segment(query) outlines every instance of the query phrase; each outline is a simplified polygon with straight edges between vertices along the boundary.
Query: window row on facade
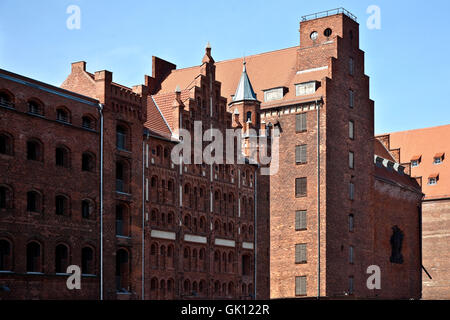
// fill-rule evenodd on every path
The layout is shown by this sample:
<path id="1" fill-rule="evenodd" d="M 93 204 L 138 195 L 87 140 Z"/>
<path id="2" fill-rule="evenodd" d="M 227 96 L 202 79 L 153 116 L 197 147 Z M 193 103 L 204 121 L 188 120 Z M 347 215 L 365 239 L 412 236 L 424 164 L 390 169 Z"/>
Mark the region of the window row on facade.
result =
<path id="1" fill-rule="evenodd" d="M 27 112 L 32 115 L 36 115 L 41 117 L 45 117 L 47 113 L 47 106 L 43 102 L 36 98 L 32 98 L 26 101 L 27 107 Z M 56 108 L 56 114 L 54 120 L 59 122 L 68 124 L 72 124 L 73 120 L 70 110 L 64 106 L 60 106 Z M 8 91 L 4 89 L 0 91 L 0 106 L 10 108 L 15 108 L 15 104 L 14 102 L 15 98 L 13 94 Z M 92 130 L 96 130 L 97 125 L 97 121 L 95 117 L 91 115 L 83 115 L 80 120 L 80 126 L 85 129 Z"/>
<path id="2" fill-rule="evenodd" d="M 49 266 L 53 266 L 53 272 L 57 274 L 65 274 L 68 266 L 75 262 L 71 260 L 71 250 L 69 245 L 62 243 L 58 244 L 53 250 L 54 254 L 54 264 L 44 261 L 43 254 L 43 247 L 39 241 L 30 241 L 26 246 L 26 272 L 31 273 L 44 273 L 44 265 Z M 14 259 L 23 257 L 14 257 L 14 247 L 12 242 L 7 239 L 0 239 L 0 271 L 8 271 L 15 272 Z M 95 274 L 95 250 L 89 246 L 84 246 L 81 251 L 81 268 L 82 274 L 90 275 L 91 274 Z"/>
<path id="3" fill-rule="evenodd" d="M 44 197 L 42 191 L 31 190 L 26 193 L 26 211 L 32 213 L 44 213 Z M 71 216 L 72 208 L 72 202 L 69 196 L 65 194 L 57 194 L 54 199 L 54 214 L 60 216 Z M 16 200 L 14 196 L 13 189 L 7 185 L 0 185 L 0 209 L 14 209 L 15 207 L 14 203 Z M 79 205 L 79 211 L 83 219 L 95 219 L 95 202 L 91 199 L 83 199 Z"/>
<path id="4" fill-rule="evenodd" d="M 31 138 L 26 141 L 26 160 L 44 162 L 44 145 L 39 138 Z M 72 168 L 72 157 L 70 149 L 66 146 L 60 145 L 54 149 L 54 155 L 53 157 L 55 166 L 65 168 Z M 14 156 L 14 140 L 13 136 L 3 131 L 0 135 L 0 154 Z M 81 154 L 81 170 L 93 172 L 96 166 L 95 154 L 89 151 L 87 151 Z"/>

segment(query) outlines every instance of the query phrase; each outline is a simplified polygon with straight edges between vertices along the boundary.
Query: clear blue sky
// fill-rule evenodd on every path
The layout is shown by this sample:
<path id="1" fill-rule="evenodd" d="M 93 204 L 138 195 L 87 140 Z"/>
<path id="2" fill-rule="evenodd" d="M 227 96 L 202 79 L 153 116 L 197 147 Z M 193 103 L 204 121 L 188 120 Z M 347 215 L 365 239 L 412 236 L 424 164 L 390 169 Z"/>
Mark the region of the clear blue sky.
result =
<path id="1" fill-rule="evenodd" d="M 55 85 L 60 85 L 70 71 L 70 62 L 86 60 L 90 71 L 107 69 L 114 72 L 114 81 L 130 86 L 142 83 L 145 74 L 151 74 L 151 56 L 155 55 L 174 63 L 180 68 L 200 64 L 207 41 L 211 42 L 214 57 L 217 61 L 294 46 L 299 43 L 298 24 L 302 15 L 339 7 L 344 7 L 357 16 L 360 27 L 361 47 L 366 53 L 366 73 L 371 79 L 371 97 L 375 102 L 376 133 L 380 133 L 441 125 L 450 123 L 450 104 L 445 95 L 450 90 L 449 33 L 450 1 L 442 0 L 417 1 L 365 0 L 320 1 L 290 0 L 177 0 L 162 1 L 148 0 L 137 1 L 99 0 L 0 0 L 0 68 L 31 77 Z M 81 10 L 81 30 L 69 30 L 66 26 L 67 15 L 66 10 L 69 5 L 78 5 Z M 381 10 L 381 30 L 369 30 L 366 26 L 367 15 L 366 10 L 369 5 L 378 5 Z"/>

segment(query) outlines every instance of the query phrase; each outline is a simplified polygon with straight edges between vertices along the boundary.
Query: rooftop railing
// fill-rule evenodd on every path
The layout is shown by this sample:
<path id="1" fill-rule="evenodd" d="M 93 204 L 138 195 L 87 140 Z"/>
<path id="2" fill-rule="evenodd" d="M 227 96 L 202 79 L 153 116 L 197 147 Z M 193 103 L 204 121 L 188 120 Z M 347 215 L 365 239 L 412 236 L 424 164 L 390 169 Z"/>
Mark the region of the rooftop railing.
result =
<path id="1" fill-rule="evenodd" d="M 338 8 L 330 10 L 315 13 L 307 15 L 301 17 L 301 21 L 306 21 L 321 18 L 339 14 L 343 14 L 347 16 L 356 22 L 357 22 L 357 17 L 351 13 L 347 10 L 341 7 L 342 8 Z"/>

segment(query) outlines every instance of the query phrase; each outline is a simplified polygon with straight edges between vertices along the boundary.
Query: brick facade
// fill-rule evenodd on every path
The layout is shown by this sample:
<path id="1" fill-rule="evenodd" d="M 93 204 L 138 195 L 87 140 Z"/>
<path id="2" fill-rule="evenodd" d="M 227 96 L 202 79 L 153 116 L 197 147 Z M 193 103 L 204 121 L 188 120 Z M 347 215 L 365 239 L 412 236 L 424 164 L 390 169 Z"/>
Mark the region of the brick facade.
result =
<path id="1" fill-rule="evenodd" d="M 101 291 L 105 299 L 257 299 L 322 296 L 329 298 L 420 298 L 420 188 L 393 159 L 374 161 L 374 103 L 369 97 L 369 79 L 364 73 L 364 54 L 359 48 L 358 24 L 348 15 L 340 13 L 323 18 L 303 21 L 300 25 L 300 46 L 248 57 L 243 72 L 241 59 L 215 62 L 208 45 L 200 66 L 177 70 L 175 64 L 153 57 L 153 76 L 145 76 L 145 85 L 129 88 L 114 82 L 110 71 L 88 73 L 85 62 L 74 63 L 66 80 L 59 89 L 0 69 L 0 134 L 6 146 L 0 155 L 1 178 L 0 187 L 5 200 L 0 213 L 0 240 L 4 273 L 0 270 L 0 285 L 10 289 L 0 293 L 0 298 L 49 299 L 99 299 Z M 254 164 L 173 164 L 172 150 L 187 142 L 178 130 L 195 131 L 195 121 L 201 121 L 202 129 L 243 129 L 243 152 L 250 158 L 249 129 L 263 130 L 256 135 L 279 143 L 279 171 L 268 177 Z M 83 278 L 81 291 L 68 291 L 65 286 L 66 274 L 58 272 L 69 264 L 83 265 L 89 272 Z M 373 291 L 366 287 L 367 267 L 376 264 L 382 268 L 382 289 Z M 251 99 L 234 100 L 239 77 L 245 73 L 255 90 Z M 391 238 L 401 244 L 402 263 L 391 262 Z M 43 150 L 37 152 L 38 161 L 26 160 L 28 139 Z M 61 145 L 67 152 L 68 164 L 60 168 L 54 164 L 62 155 L 54 153 Z M 38 209 L 27 210 L 27 191 L 36 191 Z M 306 210 L 306 227 L 297 229 L 296 215 Z M 85 173 L 82 159 L 85 152 L 96 163 Z M 296 246 L 306 250 L 306 261 L 296 261 Z M 404 238 L 392 238 L 393 227 L 399 227 Z M 89 200 L 89 219 L 82 218 L 86 209 L 82 200 Z M 301 146 L 305 161 L 298 162 L 296 149 Z M 44 115 L 31 115 L 29 111 L 42 106 Z M 92 259 L 83 250 L 86 246 L 93 250 Z M 101 279 L 100 257 L 103 257 L 103 283 Z M 86 128 L 85 116 L 89 116 L 92 127 Z M 350 121 L 354 127 L 353 137 L 349 137 Z M 100 236 L 101 226 L 103 231 L 102 255 Z M 318 274 L 320 234 L 320 280 Z M 36 244 L 40 245 L 40 254 L 36 258 Z M 355 226 L 349 231 L 350 215 Z M 65 114 L 55 111 L 64 105 Z M 315 30 L 318 38 L 310 37 Z"/>

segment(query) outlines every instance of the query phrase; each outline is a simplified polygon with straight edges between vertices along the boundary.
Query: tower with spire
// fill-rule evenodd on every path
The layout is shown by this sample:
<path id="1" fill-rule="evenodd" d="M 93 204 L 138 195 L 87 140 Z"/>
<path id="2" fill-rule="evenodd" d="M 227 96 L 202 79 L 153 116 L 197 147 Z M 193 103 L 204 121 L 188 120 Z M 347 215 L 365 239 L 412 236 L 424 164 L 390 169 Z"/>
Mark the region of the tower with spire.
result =
<path id="1" fill-rule="evenodd" d="M 249 130 L 252 129 L 258 131 L 260 127 L 260 101 L 258 100 L 251 83 L 247 71 L 247 63 L 244 57 L 243 65 L 243 69 L 239 83 L 231 101 L 228 106 L 228 110 L 233 116 L 233 120 L 232 124 L 234 128 L 242 128 L 243 140 L 243 150 L 248 156 L 249 146 Z"/>

